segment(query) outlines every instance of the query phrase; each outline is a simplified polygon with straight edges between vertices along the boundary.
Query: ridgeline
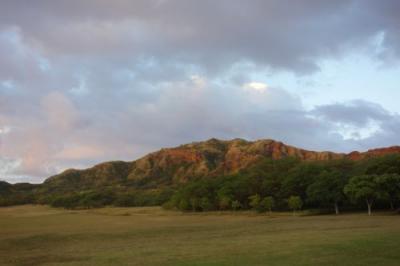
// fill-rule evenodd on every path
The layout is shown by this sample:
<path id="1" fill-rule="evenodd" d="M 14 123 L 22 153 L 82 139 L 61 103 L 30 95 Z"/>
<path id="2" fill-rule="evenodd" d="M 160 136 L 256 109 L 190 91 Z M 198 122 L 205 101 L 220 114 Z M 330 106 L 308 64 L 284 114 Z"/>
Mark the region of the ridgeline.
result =
<path id="1" fill-rule="evenodd" d="M 242 139 L 226 140 L 211 139 L 207 141 L 191 143 L 174 148 L 162 149 L 132 162 L 117 161 L 102 163 L 85 170 L 70 169 L 47 179 L 41 185 L 19 184 L 12 185 L 5 182 L 0 182 L 0 205 L 4 206 L 31 203 L 48 204 L 58 207 L 75 208 L 88 208 L 108 205 L 123 206 L 137 206 L 164 205 L 165 207 L 196 211 L 220 209 L 255 208 L 261 210 L 261 203 L 264 198 L 274 199 L 274 208 L 281 209 L 288 208 L 287 202 L 290 197 L 298 197 L 305 207 L 324 208 L 333 205 L 332 200 L 321 199 L 316 188 L 319 184 L 323 188 L 323 180 L 337 181 L 341 191 L 335 206 L 342 205 L 358 207 L 356 197 L 350 192 L 345 193 L 345 187 L 352 177 L 374 175 L 378 178 L 384 175 L 400 175 L 400 146 L 370 150 L 366 152 L 337 153 L 309 151 L 291 146 L 272 140 L 247 141 Z M 393 207 L 398 199 L 397 195 L 388 197 L 388 192 L 383 191 L 382 196 L 376 197 L 378 206 L 384 206 L 388 201 Z"/>

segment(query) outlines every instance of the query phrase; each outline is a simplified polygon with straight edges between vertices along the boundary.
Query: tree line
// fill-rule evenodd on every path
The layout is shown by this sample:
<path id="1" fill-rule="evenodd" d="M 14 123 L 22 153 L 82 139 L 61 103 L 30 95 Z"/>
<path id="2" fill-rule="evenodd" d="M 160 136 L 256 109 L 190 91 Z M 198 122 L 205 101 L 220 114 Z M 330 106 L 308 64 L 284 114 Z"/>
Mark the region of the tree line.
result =
<path id="1" fill-rule="evenodd" d="M 357 162 L 346 160 L 315 162 L 306 162 L 293 158 L 288 158 L 280 160 L 273 160 L 267 159 L 250 168 L 233 175 L 198 179 L 190 182 L 174 193 L 169 201 L 162 205 L 166 208 L 178 209 L 184 211 L 201 211 L 251 209 L 261 212 L 265 212 L 289 210 L 296 211 L 303 208 L 312 209 L 331 210 L 337 214 L 341 213 L 339 209 L 353 210 L 365 208 L 371 214 L 373 206 L 382 209 L 386 208 L 395 209 L 400 199 L 400 158 L 397 154 L 376 158 L 370 158 Z"/>
<path id="2" fill-rule="evenodd" d="M 140 187 L 136 184 L 126 183 L 112 183 L 106 186 L 77 188 L 69 189 L 63 185 L 49 188 L 45 184 L 41 185 L 21 184 L 11 185 L 5 182 L 0 182 L 0 206 L 5 206 L 32 203 L 37 204 L 47 204 L 55 207 L 74 208 L 93 208 L 107 206 L 162 206 L 169 209 L 176 209 L 184 211 L 241 210 L 253 209 L 259 212 L 265 212 L 307 209 L 316 209 L 320 211 L 338 212 L 365 209 L 370 214 L 373 208 L 386 209 L 395 209 L 399 207 L 400 195 L 400 155 L 395 154 L 380 157 L 368 158 L 359 161 L 343 160 L 319 161 L 308 162 L 293 158 L 287 158 L 279 160 L 265 159 L 250 167 L 230 175 L 189 177 L 186 184 L 161 184 L 151 188 Z M 161 176 L 159 178 L 170 178 Z"/>

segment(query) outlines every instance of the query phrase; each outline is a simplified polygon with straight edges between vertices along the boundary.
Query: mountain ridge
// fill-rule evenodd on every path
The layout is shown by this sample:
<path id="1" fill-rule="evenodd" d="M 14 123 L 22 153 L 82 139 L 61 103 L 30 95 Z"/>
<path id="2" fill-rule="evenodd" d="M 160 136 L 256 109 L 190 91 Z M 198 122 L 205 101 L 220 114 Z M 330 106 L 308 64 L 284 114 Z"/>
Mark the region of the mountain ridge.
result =
<path id="1" fill-rule="evenodd" d="M 346 159 L 353 160 L 360 160 L 365 158 L 381 156 L 394 153 L 400 153 L 400 146 L 395 146 L 373 149 L 363 152 L 355 151 L 348 153 L 338 153 L 327 151 L 313 151 L 295 147 L 282 142 L 269 139 L 250 141 L 242 139 L 222 140 L 212 138 L 205 141 L 194 142 L 170 148 L 164 148 L 146 155 L 134 161 L 108 161 L 83 170 L 73 169 L 68 169 L 61 173 L 47 178 L 43 184 L 50 184 L 65 177 L 67 182 L 73 182 L 80 174 L 89 184 L 91 179 L 96 185 L 123 182 L 133 184 L 138 183 L 155 182 L 164 184 L 179 183 L 184 183 L 192 178 L 208 176 L 232 174 L 252 165 L 264 158 L 276 160 L 288 157 L 293 157 L 303 161 L 317 161 Z"/>
<path id="2" fill-rule="evenodd" d="M 265 178 L 269 182 L 278 178 L 271 184 L 272 188 L 279 178 L 291 178 L 292 173 L 297 173 L 302 181 L 298 184 L 308 184 L 316 175 L 315 169 L 331 169 L 339 164 L 339 171 L 344 171 L 347 176 L 359 173 L 381 173 L 383 169 L 388 168 L 390 173 L 400 173 L 400 146 L 373 149 L 363 152 L 338 153 L 327 151 L 320 152 L 307 150 L 288 145 L 282 142 L 269 139 L 250 141 L 242 139 L 220 140 L 214 138 L 206 141 L 194 142 L 171 148 L 164 148 L 146 155 L 134 161 L 110 161 L 101 163 L 86 169 L 68 169 L 56 175 L 50 177 L 40 184 L 18 183 L 13 185 L 0 181 L 0 206 L 5 206 L 32 203 L 39 204 L 47 204 L 71 208 L 81 206 L 91 207 L 111 205 L 122 206 L 147 206 L 164 204 L 183 187 L 200 182 L 209 182 L 228 179 L 239 180 L 251 187 L 248 180 L 258 181 Z M 295 193 L 305 193 L 304 187 Z M 248 202 L 245 196 L 242 202 Z M 236 189 L 241 190 L 240 186 Z"/>

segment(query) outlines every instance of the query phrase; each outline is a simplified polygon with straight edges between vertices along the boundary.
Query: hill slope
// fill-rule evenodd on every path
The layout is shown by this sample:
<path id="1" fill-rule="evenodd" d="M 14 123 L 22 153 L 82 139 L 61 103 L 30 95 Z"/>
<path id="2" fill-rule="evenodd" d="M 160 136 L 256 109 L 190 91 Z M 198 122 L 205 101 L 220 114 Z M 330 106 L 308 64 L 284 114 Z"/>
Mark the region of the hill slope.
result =
<path id="1" fill-rule="evenodd" d="M 371 157 L 375 158 L 390 154 L 400 154 L 400 147 L 392 147 L 372 150 L 365 152 L 339 153 L 310 151 L 287 145 L 281 142 L 270 140 L 247 141 L 242 139 L 225 140 L 211 139 L 203 142 L 196 142 L 173 148 L 166 148 L 149 154 L 135 161 L 129 162 L 116 161 L 102 163 L 90 168 L 82 170 L 70 169 L 49 178 L 39 185 L 21 184 L 11 185 L 5 182 L 0 183 L 0 205 L 9 205 L 27 203 L 54 203 L 55 199 L 66 196 L 77 195 L 80 203 L 88 201 L 105 205 L 116 202 L 116 193 L 121 205 L 152 205 L 164 202 L 182 185 L 198 179 L 232 175 L 239 172 L 249 171 L 267 159 L 274 161 L 287 158 L 295 158 L 300 162 L 307 162 L 330 161 L 345 159 L 358 162 Z M 263 169 L 264 175 L 271 171 Z M 63 207 L 65 204 L 65 198 L 63 198 Z M 136 202 L 131 202 L 134 197 Z M 283 171 L 277 174 L 282 175 Z"/>
<path id="2" fill-rule="evenodd" d="M 275 160 L 290 157 L 294 157 L 304 161 L 318 161 L 343 159 L 358 160 L 395 153 L 400 153 L 400 146 L 370 150 L 366 152 L 353 152 L 348 154 L 328 152 L 318 152 L 306 150 L 287 145 L 281 142 L 270 140 L 247 141 L 242 139 L 225 140 L 211 139 L 203 142 L 196 142 L 173 148 L 162 149 L 156 152 L 147 155 L 133 162 L 106 162 L 85 170 L 77 170 L 71 169 L 47 179 L 44 183 L 47 188 L 55 187 L 59 188 L 63 186 L 81 188 L 87 188 L 105 185 L 125 184 L 129 185 L 151 187 L 183 183 L 193 178 L 208 176 L 232 174 L 250 166 L 265 158 L 270 158 Z"/>

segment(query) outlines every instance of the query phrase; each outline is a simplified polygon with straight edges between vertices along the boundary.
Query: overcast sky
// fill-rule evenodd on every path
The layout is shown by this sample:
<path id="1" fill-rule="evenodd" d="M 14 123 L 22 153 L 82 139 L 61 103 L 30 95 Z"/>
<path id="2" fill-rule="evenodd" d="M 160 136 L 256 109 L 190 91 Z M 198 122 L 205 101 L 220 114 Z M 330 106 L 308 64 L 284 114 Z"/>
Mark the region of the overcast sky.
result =
<path id="1" fill-rule="evenodd" d="M 212 138 L 274 139 L 307 149 L 345 152 L 400 144 L 400 0 L 247 0 L 70 0 L 60 1 L 0 0 L 0 179 L 12 182 L 40 182 L 49 176 L 67 168 L 82 168 L 107 160 L 133 160 L 159 148 Z"/>

